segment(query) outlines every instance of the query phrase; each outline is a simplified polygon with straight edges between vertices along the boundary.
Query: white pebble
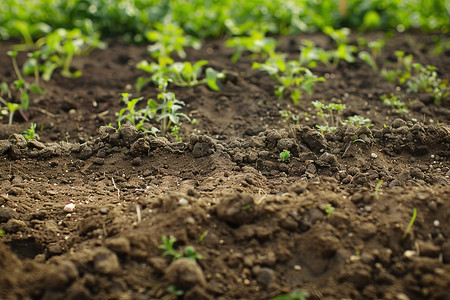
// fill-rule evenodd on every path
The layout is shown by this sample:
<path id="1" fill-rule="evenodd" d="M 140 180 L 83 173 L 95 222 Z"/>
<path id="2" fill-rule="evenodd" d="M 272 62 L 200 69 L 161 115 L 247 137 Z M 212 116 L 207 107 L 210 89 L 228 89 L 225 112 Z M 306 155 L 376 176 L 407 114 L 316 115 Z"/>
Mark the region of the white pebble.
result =
<path id="1" fill-rule="evenodd" d="M 179 203 L 181 206 L 185 206 L 189 204 L 188 200 L 184 198 L 181 198 L 179 201 Z"/>
<path id="2" fill-rule="evenodd" d="M 371 158 L 377 159 L 376 158 L 379 156 L 375 153 L 371 153 Z"/>
<path id="3" fill-rule="evenodd" d="M 404 256 L 407 258 L 411 258 L 416 255 L 416 251 L 412 250 L 407 250 L 404 252 Z"/>
<path id="4" fill-rule="evenodd" d="M 435 227 L 439 227 L 440 225 L 440 224 L 439 220 L 434 220 L 433 223 L 434 228 Z"/>
<path id="5" fill-rule="evenodd" d="M 64 211 L 67 212 L 73 212 L 75 209 L 75 205 L 74 203 L 70 203 L 68 204 L 64 207 Z"/>

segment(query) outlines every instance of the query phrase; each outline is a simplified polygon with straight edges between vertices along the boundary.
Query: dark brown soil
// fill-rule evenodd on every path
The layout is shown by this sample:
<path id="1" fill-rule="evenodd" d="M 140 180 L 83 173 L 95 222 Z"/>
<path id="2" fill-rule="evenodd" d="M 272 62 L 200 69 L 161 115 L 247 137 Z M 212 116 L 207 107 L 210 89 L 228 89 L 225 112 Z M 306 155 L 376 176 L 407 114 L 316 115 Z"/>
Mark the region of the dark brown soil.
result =
<path id="1" fill-rule="evenodd" d="M 312 96 L 306 95 L 299 106 L 293 106 L 289 99 L 279 100 L 273 94 L 273 82 L 266 74 L 251 69 L 252 57 L 245 54 L 237 65 L 230 63 L 231 49 L 225 48 L 222 41 L 205 42 L 203 51 L 188 50 L 188 60 L 208 59 L 212 67 L 228 72 L 220 93 L 203 87 L 170 89 L 187 104 L 183 111 L 199 122 L 194 125 L 185 121 L 181 126 L 182 142 L 173 142 L 173 138 L 154 138 L 125 125 L 117 132 L 106 124 L 115 124 L 122 105 L 119 93 L 132 91 L 135 80 L 143 74 L 134 65 L 148 56 L 145 47 L 115 44 L 74 61 L 74 66 L 83 70 L 83 78 L 67 79 L 56 73 L 52 80 L 44 85 L 47 95 L 33 97 L 27 122 L 18 113 L 13 126 L 0 125 L 0 227 L 5 233 L 0 239 L 0 299 L 178 299 L 166 290 L 170 285 L 183 292 L 179 299 L 266 299 L 298 289 L 309 292 L 310 299 L 450 299 L 450 165 L 450 100 L 448 96 L 437 107 L 427 95 L 410 95 L 382 78 L 363 63 L 349 64 L 341 63 L 337 69 L 320 67 L 314 73 L 327 77 L 327 83 L 318 83 Z M 429 53 L 433 39 L 431 35 L 402 34 L 389 40 L 380 61 L 393 60 L 395 49 L 414 54 L 418 62 L 437 66 L 442 78 L 450 79 L 450 52 L 435 56 Z M 343 126 L 322 136 L 313 126 L 320 123 L 311 104 L 316 99 L 347 104 L 344 118 L 357 114 L 371 119 L 374 127 Z M 280 50 L 296 58 L 301 39 L 307 38 L 326 48 L 332 47 L 323 35 L 280 37 Z M 159 248 L 163 235 L 177 238 L 173 248 L 180 254 L 190 245 L 203 257 L 195 261 L 184 258 L 174 260 Z M 411 112 L 400 116 L 380 101 L 378 96 L 392 92 L 407 98 Z M 20 134 L 31 122 L 44 126 L 39 141 L 25 141 Z M 12 82 L 15 78 L 8 55 L 0 57 L 0 81 Z M 300 125 L 294 125 L 280 117 L 279 110 L 290 110 L 300 116 Z M 157 96 L 157 88 L 147 87 L 140 94 L 146 98 Z M 286 163 L 279 160 L 279 153 L 286 149 L 292 155 Z M 73 212 L 63 211 L 68 202 L 76 205 Z M 408 232 L 414 207 L 418 216 Z M 0 53 L 5 53 L 10 44 L 0 45 Z M 374 33 L 369 39 L 382 36 Z"/>

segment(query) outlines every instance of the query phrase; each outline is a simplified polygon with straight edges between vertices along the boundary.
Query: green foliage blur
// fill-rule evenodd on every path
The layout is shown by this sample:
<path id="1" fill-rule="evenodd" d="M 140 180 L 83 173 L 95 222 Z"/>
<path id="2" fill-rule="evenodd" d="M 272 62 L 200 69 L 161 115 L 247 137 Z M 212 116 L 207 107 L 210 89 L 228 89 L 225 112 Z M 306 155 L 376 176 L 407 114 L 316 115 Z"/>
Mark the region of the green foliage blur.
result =
<path id="1" fill-rule="evenodd" d="M 145 34 L 154 29 L 156 24 L 177 24 L 188 34 L 202 39 L 215 37 L 248 35 L 252 30 L 281 35 L 302 32 L 315 32 L 327 26 L 335 28 L 346 27 L 359 31 L 378 30 L 396 30 L 401 31 L 413 28 L 428 31 L 449 33 L 450 0 L 347 0 L 345 8 L 339 6 L 337 0 L 255 0 L 249 1 L 227 0 L 94 0 L 9 0 L 0 2 L 0 39 L 21 38 L 27 41 L 30 37 L 38 38 L 57 28 L 80 28 L 85 34 L 100 33 L 102 38 L 122 38 L 125 42 L 145 43 Z"/>

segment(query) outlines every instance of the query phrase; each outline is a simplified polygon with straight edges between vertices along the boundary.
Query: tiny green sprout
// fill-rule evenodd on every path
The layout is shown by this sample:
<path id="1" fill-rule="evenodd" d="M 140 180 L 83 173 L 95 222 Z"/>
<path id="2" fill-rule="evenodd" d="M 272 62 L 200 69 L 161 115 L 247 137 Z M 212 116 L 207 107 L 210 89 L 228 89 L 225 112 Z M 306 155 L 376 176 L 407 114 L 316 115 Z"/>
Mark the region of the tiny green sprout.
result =
<path id="1" fill-rule="evenodd" d="M 39 139 L 39 135 L 36 132 L 36 123 L 31 123 L 30 126 L 30 128 L 23 131 L 22 136 L 28 141 L 34 139 Z"/>
<path id="2" fill-rule="evenodd" d="M 306 300 L 309 295 L 309 293 L 304 291 L 299 290 L 295 290 L 289 294 L 282 294 L 275 297 L 270 300 Z"/>
<path id="3" fill-rule="evenodd" d="M 198 120 L 194 118 L 194 119 L 191 120 L 191 125 L 196 125 L 200 122 Z"/>
<path id="4" fill-rule="evenodd" d="M 374 71 L 378 71 L 378 67 L 376 63 L 374 58 L 373 57 L 369 52 L 365 51 L 361 51 L 358 53 L 358 57 L 363 61 L 369 65 L 372 69 Z"/>
<path id="5" fill-rule="evenodd" d="M 0 237 L 4 236 L 5 235 L 5 231 L 2 229 L 0 229 Z"/>
<path id="6" fill-rule="evenodd" d="M 285 59 L 285 55 L 281 54 L 274 54 L 263 63 L 254 62 L 252 66 L 253 69 L 259 69 L 266 72 L 274 79 L 278 81 L 278 84 L 275 88 L 275 94 L 281 99 L 286 94 L 290 95 L 290 97 L 294 105 L 298 105 L 299 101 L 302 97 L 302 93 L 304 90 L 307 94 L 311 95 L 317 82 L 324 82 L 326 78 L 315 75 L 307 68 L 301 66 L 299 61 L 294 60 L 286 61 Z"/>
<path id="7" fill-rule="evenodd" d="M 243 211 L 248 211 L 246 210 L 251 211 L 254 209 L 254 208 L 252 204 L 247 204 L 249 205 L 246 205 L 241 208 Z"/>
<path id="8" fill-rule="evenodd" d="M 175 289 L 177 288 L 173 285 L 171 285 L 167 287 L 167 292 L 169 292 L 171 294 L 175 296 L 182 296 L 184 292 L 184 291 L 180 289 Z"/>
<path id="9" fill-rule="evenodd" d="M 21 105 L 16 103 L 8 102 L 7 101 L 7 106 L 9 113 L 9 120 L 8 124 L 11 125 L 13 121 L 13 117 L 15 112 L 21 108 Z"/>
<path id="10" fill-rule="evenodd" d="M 200 235 L 199 240 L 201 242 L 205 239 L 209 232 L 208 231 L 207 229 L 206 231 L 205 231 Z"/>
<path id="11" fill-rule="evenodd" d="M 407 236 L 413 225 L 417 215 L 417 209 L 415 208 L 413 208 L 413 214 L 408 225 L 408 226 L 404 232 L 403 236 L 401 237 L 404 238 Z"/>
<path id="12" fill-rule="evenodd" d="M 283 150 L 279 155 L 279 161 L 284 162 L 288 161 L 291 156 L 290 151 L 288 150 Z"/>
<path id="13" fill-rule="evenodd" d="M 439 104 L 441 100 L 450 94 L 450 88 L 447 80 L 443 80 L 439 78 L 437 72 L 437 68 L 433 66 L 427 66 L 425 67 L 418 63 L 414 63 L 412 66 L 416 73 L 415 75 L 408 79 L 406 83 L 408 87 L 407 90 L 408 93 L 413 93 L 424 92 L 431 93 L 433 96 L 435 104 Z"/>
<path id="14" fill-rule="evenodd" d="M 162 254 L 162 256 L 172 255 L 173 256 L 173 260 L 175 260 L 182 257 L 183 255 L 175 251 L 173 248 L 174 243 L 178 240 L 174 237 L 173 236 L 168 239 L 166 235 L 163 235 L 162 238 L 162 244 L 159 245 L 158 248 L 164 250 L 164 251 Z"/>
<path id="15" fill-rule="evenodd" d="M 334 212 L 335 208 L 330 204 L 328 204 L 325 210 L 325 212 L 328 217 Z"/>
<path id="16" fill-rule="evenodd" d="M 185 257 L 191 260 L 196 261 L 196 259 L 201 259 L 204 257 L 201 254 L 197 253 L 194 247 L 192 246 L 186 246 L 184 250 L 184 257 Z"/>
<path id="17" fill-rule="evenodd" d="M 380 98 L 385 105 L 395 108 L 395 113 L 400 114 L 404 114 L 409 113 L 409 111 L 405 103 L 399 99 L 398 98 L 397 96 L 392 93 L 388 94 L 385 94 L 380 96 Z"/>
<path id="18" fill-rule="evenodd" d="M 376 200 L 379 200 L 379 191 L 384 181 L 382 180 L 384 179 L 380 179 L 377 183 L 375 187 L 375 192 L 374 192 Z"/>
<path id="19" fill-rule="evenodd" d="M 237 62 L 241 56 L 244 51 L 246 50 L 254 54 L 254 56 L 265 59 L 274 53 L 277 43 L 276 39 L 265 37 L 265 33 L 257 30 L 253 30 L 250 32 L 250 36 L 241 36 L 233 37 L 229 39 L 224 43 L 226 47 L 235 47 L 235 52 L 231 59 L 232 62 Z"/>

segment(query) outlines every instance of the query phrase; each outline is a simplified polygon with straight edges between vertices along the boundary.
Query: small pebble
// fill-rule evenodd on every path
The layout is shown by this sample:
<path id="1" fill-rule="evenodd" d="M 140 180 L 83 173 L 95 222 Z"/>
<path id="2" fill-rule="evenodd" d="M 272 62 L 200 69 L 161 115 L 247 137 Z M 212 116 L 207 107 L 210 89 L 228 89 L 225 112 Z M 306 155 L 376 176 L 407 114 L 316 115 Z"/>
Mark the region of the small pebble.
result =
<path id="1" fill-rule="evenodd" d="M 440 225 L 440 224 L 439 220 L 434 220 L 433 223 L 434 228 L 435 227 L 439 227 Z"/>
<path id="2" fill-rule="evenodd" d="M 404 256 L 407 258 L 411 258 L 416 255 L 416 251 L 412 250 L 407 250 L 404 252 Z"/>
<path id="3" fill-rule="evenodd" d="M 303 268 L 299 265 L 295 265 L 294 268 L 296 271 L 301 271 L 302 269 Z"/>
<path id="4" fill-rule="evenodd" d="M 378 156 L 376 153 L 371 153 L 371 158 L 376 159 Z"/>
<path id="5" fill-rule="evenodd" d="M 68 204 L 64 207 L 64 211 L 67 212 L 73 212 L 75 209 L 75 205 L 74 203 L 70 203 Z"/>
<path id="6" fill-rule="evenodd" d="M 187 199 L 183 198 L 182 197 L 179 201 L 179 205 L 184 206 L 188 205 L 189 203 Z"/>

